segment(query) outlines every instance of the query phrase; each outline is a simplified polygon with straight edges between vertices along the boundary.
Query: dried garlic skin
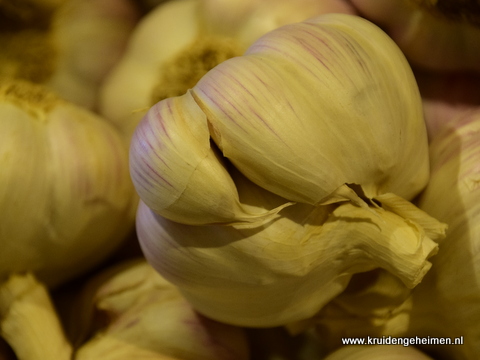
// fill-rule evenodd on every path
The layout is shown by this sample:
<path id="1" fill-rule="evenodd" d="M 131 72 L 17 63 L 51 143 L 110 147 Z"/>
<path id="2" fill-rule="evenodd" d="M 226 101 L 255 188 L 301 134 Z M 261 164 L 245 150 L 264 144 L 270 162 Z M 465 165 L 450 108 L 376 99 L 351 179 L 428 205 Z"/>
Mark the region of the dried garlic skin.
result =
<path id="1" fill-rule="evenodd" d="M 63 100 L 42 86 L 20 81 L 4 82 L 0 83 L 0 160 L 2 167 L 0 178 L 0 203 L 3 209 L 0 225 L 0 278 L 4 280 L 10 273 L 30 271 L 50 286 L 57 285 L 89 269 L 100 262 L 120 244 L 133 228 L 134 212 L 137 200 L 128 172 L 128 151 L 125 141 L 114 127 L 98 116 Z"/>
<path id="2" fill-rule="evenodd" d="M 79 301 L 83 314 L 81 322 L 88 318 L 92 321 L 90 330 L 95 329 L 93 336 L 81 345 L 76 354 L 75 360 L 104 359 L 123 359 L 144 358 L 153 359 L 214 360 L 246 360 L 249 356 L 248 343 L 243 329 L 213 321 L 195 312 L 174 286 L 163 278 L 149 265 L 142 258 L 141 260 L 122 263 L 91 279 L 80 294 Z M 103 323 L 100 319 L 107 319 Z"/>
<path id="3" fill-rule="evenodd" d="M 130 139 L 137 125 L 150 107 L 164 98 L 181 95 L 194 86 L 199 79 L 211 68 L 229 58 L 241 55 L 253 41 L 265 33 L 285 24 L 299 21 L 326 12 L 351 12 L 351 7 L 337 0 L 318 1 L 310 0 L 297 1 L 292 9 L 292 2 L 283 0 L 251 0 L 247 1 L 233 0 L 177 0 L 160 4 L 143 17 L 133 32 L 125 54 L 109 75 L 101 89 L 100 98 L 100 113 L 119 127 L 126 136 Z"/>

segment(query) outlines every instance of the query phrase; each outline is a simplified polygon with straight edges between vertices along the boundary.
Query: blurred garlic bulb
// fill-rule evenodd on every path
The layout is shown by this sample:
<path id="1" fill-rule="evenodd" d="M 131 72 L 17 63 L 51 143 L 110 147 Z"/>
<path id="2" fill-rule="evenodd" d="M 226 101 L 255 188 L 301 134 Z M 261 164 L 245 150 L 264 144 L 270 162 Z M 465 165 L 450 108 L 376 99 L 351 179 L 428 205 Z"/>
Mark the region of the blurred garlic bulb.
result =
<path id="1" fill-rule="evenodd" d="M 17 360 L 31 360 L 44 359 L 67 360 L 72 359 L 73 349 L 65 337 L 61 324 L 46 287 L 31 274 L 20 275 L 14 273 L 6 282 L 0 282 L 0 334 L 9 344 L 14 351 Z"/>
<path id="2" fill-rule="evenodd" d="M 3 210 L 0 222 L 0 280 L 14 272 L 32 271 L 43 281 L 52 286 L 78 275 L 97 264 L 113 251 L 132 229 L 136 199 L 128 172 L 128 154 L 125 142 L 113 126 L 97 116 L 61 99 L 41 86 L 21 81 L 4 82 L 0 83 L 0 159 L 2 170 L 0 177 L 0 203 Z"/>
<path id="3" fill-rule="evenodd" d="M 446 129 L 435 138 L 430 147 L 432 174 L 430 182 L 419 200 L 419 206 L 447 224 L 449 228 L 446 239 L 442 241 L 440 254 L 434 261 L 433 271 L 412 296 L 412 310 L 409 325 L 410 331 L 419 334 L 439 333 L 443 336 L 455 338 L 462 336 L 466 339 L 464 346 L 437 350 L 439 354 L 447 353 L 450 359 L 476 359 L 480 351 L 480 330 L 478 326 L 480 319 L 480 184 L 480 110 L 463 112 Z M 427 321 L 432 318 L 436 321 Z"/>
<path id="4" fill-rule="evenodd" d="M 75 302 L 70 303 L 71 309 L 75 314 L 75 329 L 88 336 L 84 341 L 73 347 L 67 339 L 46 287 L 30 274 L 22 275 L 16 274 L 0 285 L 0 334 L 10 344 L 19 360 L 53 359 L 58 360 L 156 359 L 163 360 L 247 360 L 249 356 L 249 348 L 244 330 L 208 319 L 194 311 L 173 285 L 167 282 L 142 259 L 118 264 L 87 280 L 86 285 L 79 291 Z"/>
<path id="5" fill-rule="evenodd" d="M 403 51 L 408 59 L 415 65 L 436 70 L 469 70 L 480 71 L 480 10 L 478 1 L 472 1 L 470 5 L 476 12 L 466 8 L 462 9 L 469 1 L 450 1 L 450 5 L 445 7 L 442 15 L 441 5 L 449 1 L 393 0 L 350 0 L 362 16 L 379 25 L 387 32 Z M 452 13 L 453 9 L 458 9 L 458 13 Z M 423 7 L 418 4 L 430 4 Z"/>
<path id="6" fill-rule="evenodd" d="M 106 359 L 135 359 L 144 358 L 161 359 L 165 356 L 185 360 L 247 360 L 249 355 L 247 340 L 243 329 L 213 321 L 195 312 L 174 286 L 161 277 L 156 271 L 143 260 L 124 263 L 107 271 L 106 275 L 100 274 L 99 278 L 90 280 L 85 289 L 82 308 L 93 306 L 94 313 L 82 312 L 82 319 L 90 315 L 92 321 L 91 328 L 97 330 L 93 337 L 81 346 L 76 355 L 75 360 Z M 106 319 L 106 322 L 98 319 Z"/>
<path id="7" fill-rule="evenodd" d="M 324 358 L 324 360 L 382 360 L 386 359 L 391 360 L 433 360 L 432 358 L 413 347 L 407 347 L 399 345 L 352 345 L 348 346 L 345 346 Z"/>
<path id="8" fill-rule="evenodd" d="M 22 79 L 45 85 L 67 100 L 92 110 L 96 108 L 98 88 L 123 52 L 129 35 L 137 21 L 138 15 L 136 10 L 129 0 L 93 0 L 35 1 L 31 0 L 25 5 L 22 1 L 10 6 L 0 6 L 0 11 L 7 17 L 12 18 L 1 27 L 0 36 L 2 50 L 0 54 L 0 77 Z M 42 19 L 37 15 L 30 14 L 43 14 Z M 21 25 L 21 17 L 26 18 Z"/>
<path id="9" fill-rule="evenodd" d="M 164 3 L 151 10 L 139 23 L 132 35 L 126 53 L 112 71 L 101 90 L 100 111 L 103 116 L 113 121 L 129 139 L 136 126 L 148 109 L 158 101 L 165 98 L 184 94 L 191 87 L 210 69 L 229 58 L 241 55 L 252 42 L 265 33 L 285 24 L 297 22 L 316 15 L 328 12 L 351 12 L 351 7 L 342 1 L 336 0 L 298 0 L 293 2 L 289 0 L 176 0 Z"/>
<path id="10" fill-rule="evenodd" d="M 409 288 L 416 286 L 431 266 L 427 259 L 438 250 L 435 241 L 443 237 L 445 227 L 409 202 L 426 185 L 428 178 L 428 147 L 419 94 L 410 68 L 396 45 L 377 27 L 362 18 L 341 14 L 329 14 L 305 22 L 278 28 L 256 41 L 243 56 L 227 60 L 207 73 L 192 90 L 179 97 L 165 99 L 154 106 L 136 129 L 130 149 L 131 177 L 142 201 L 137 214 L 137 232 L 146 257 L 161 274 L 178 286 L 186 298 L 201 312 L 214 319 L 244 326 L 278 326 L 310 318 L 346 287 L 353 274 L 383 268 L 396 276 Z"/>

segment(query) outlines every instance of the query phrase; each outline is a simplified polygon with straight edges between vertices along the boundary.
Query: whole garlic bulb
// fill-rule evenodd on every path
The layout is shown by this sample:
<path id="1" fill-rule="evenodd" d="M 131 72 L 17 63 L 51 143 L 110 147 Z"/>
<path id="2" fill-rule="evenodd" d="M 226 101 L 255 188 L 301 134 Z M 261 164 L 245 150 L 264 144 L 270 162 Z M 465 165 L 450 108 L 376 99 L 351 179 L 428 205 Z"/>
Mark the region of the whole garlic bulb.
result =
<path id="1" fill-rule="evenodd" d="M 278 28 L 257 40 L 243 56 L 227 60 L 208 72 L 192 90 L 183 95 L 161 101 L 152 108 L 136 129 L 130 149 L 131 177 L 142 201 L 137 214 L 137 232 L 146 257 L 161 274 L 178 286 L 186 298 L 200 311 L 217 320 L 245 326 L 278 326 L 310 318 L 345 288 L 354 273 L 382 268 L 397 276 L 409 289 L 417 285 L 431 265 L 427 259 L 437 251 L 436 241 L 443 236 L 444 226 L 408 201 L 422 190 L 428 179 L 428 147 L 419 94 L 409 66 L 396 45 L 378 28 L 364 19 L 348 15 L 330 14 L 303 22 Z"/>
<path id="2" fill-rule="evenodd" d="M 125 142 L 116 129 L 105 120 L 87 111 L 61 99 L 41 86 L 21 81 L 4 82 L 0 83 L 0 159 L 2 166 L 0 177 L 0 203 L 3 210 L 0 222 L 0 280 L 14 272 L 32 271 L 49 285 L 56 285 L 85 271 L 98 263 L 114 250 L 132 229 L 136 199 L 128 172 L 128 152 Z"/>
<path id="3" fill-rule="evenodd" d="M 342 1 L 336 0 L 298 0 L 293 2 L 289 0 L 176 0 L 160 4 L 143 17 L 133 32 L 125 54 L 114 68 L 102 87 L 100 95 L 100 114 L 112 121 L 130 138 L 135 128 L 150 107 L 164 98 L 183 94 L 190 88 L 209 70 L 219 63 L 229 58 L 241 55 L 252 42 L 265 33 L 277 27 L 328 12 L 352 12 L 351 7 Z"/>

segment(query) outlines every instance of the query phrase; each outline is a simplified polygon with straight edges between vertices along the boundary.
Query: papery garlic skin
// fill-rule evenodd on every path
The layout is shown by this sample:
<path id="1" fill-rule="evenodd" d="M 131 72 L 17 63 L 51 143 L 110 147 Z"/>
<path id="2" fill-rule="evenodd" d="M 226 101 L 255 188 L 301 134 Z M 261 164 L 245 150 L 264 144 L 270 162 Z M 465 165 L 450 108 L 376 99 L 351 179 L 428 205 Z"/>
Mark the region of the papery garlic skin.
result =
<path id="1" fill-rule="evenodd" d="M 209 72 L 192 90 L 192 94 L 207 116 L 212 136 L 224 155 L 249 178 L 269 190 L 290 200 L 318 205 L 343 184 L 359 184 L 369 199 L 388 191 L 410 200 L 426 185 L 428 178 L 428 150 L 419 92 L 411 70 L 403 55 L 390 38 L 374 25 L 358 17 L 331 13 L 302 23 L 282 27 L 264 36 L 252 45 L 244 56 L 228 60 Z"/>
<path id="2" fill-rule="evenodd" d="M 90 339 L 81 346 L 76 355 L 75 360 L 106 359 L 132 359 L 144 358 L 153 359 L 214 360 L 245 360 L 249 357 L 247 340 L 243 329 L 216 322 L 196 313 L 173 285 L 165 280 L 149 265 L 143 260 L 119 265 L 115 268 L 107 270 L 108 276 L 102 280 L 92 279 L 93 290 L 87 282 L 85 302 L 92 301 L 95 312 L 90 315 L 106 314 L 110 321 Z M 89 298 L 88 293 L 94 293 L 93 297 Z M 92 318 L 94 324 L 97 319 Z"/>
<path id="3" fill-rule="evenodd" d="M 214 62 L 221 62 L 231 57 L 241 55 L 253 41 L 265 33 L 285 24 L 300 21 L 325 12 L 352 12 L 351 7 L 337 0 L 326 0 L 322 1 L 302 0 L 293 2 L 284 0 L 228 1 L 206 0 L 175 0 L 159 5 L 142 18 L 132 34 L 125 54 L 109 75 L 101 89 L 100 100 L 100 111 L 102 115 L 116 124 L 129 139 L 132 135 L 135 128 L 150 107 L 163 98 L 181 95 L 190 88 L 212 67 L 211 58 L 216 58 Z M 179 73 L 178 79 L 171 79 L 173 73 Z M 157 94 L 159 88 L 163 96 Z"/>
<path id="4" fill-rule="evenodd" d="M 0 225 L 0 278 L 4 278 L 11 272 L 33 271 L 41 280 L 52 286 L 78 275 L 97 264 L 115 249 L 132 229 L 136 199 L 128 172 L 128 154 L 125 142 L 118 132 L 105 120 L 87 111 L 60 99 L 40 86 L 22 82 L 4 82 L 0 87 L 0 156 L 2 167 L 0 178 L 0 203 L 3 209 Z"/>

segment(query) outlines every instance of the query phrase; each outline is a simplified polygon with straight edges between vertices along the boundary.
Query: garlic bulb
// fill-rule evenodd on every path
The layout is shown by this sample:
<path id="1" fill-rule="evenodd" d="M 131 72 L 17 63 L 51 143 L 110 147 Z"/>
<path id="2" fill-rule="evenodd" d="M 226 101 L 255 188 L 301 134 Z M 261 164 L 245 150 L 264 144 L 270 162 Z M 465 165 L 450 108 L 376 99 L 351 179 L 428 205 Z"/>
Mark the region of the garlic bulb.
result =
<path id="1" fill-rule="evenodd" d="M 137 125 L 148 109 L 158 101 L 165 98 L 184 94 L 191 87 L 211 68 L 229 58 L 241 55 L 252 42 L 265 33 L 284 24 L 296 22 L 325 12 L 351 12 L 351 7 L 343 2 L 336 0 L 299 0 L 294 2 L 287 0 L 176 0 L 159 5 L 142 18 L 131 37 L 125 54 L 109 75 L 101 89 L 100 100 L 100 111 L 102 115 L 116 124 L 129 139 Z"/>
<path id="2" fill-rule="evenodd" d="M 131 177 L 142 201 L 137 214 L 137 233 L 147 259 L 160 273 L 179 287 L 185 297 L 201 312 L 212 318 L 237 325 L 266 327 L 290 324 L 313 316 L 329 301 L 344 290 L 353 274 L 381 268 L 395 275 L 408 288 L 416 287 L 430 267 L 428 258 L 438 250 L 435 241 L 443 237 L 445 227 L 409 202 L 426 184 L 428 177 L 428 150 L 419 94 L 408 64 L 394 43 L 377 27 L 363 19 L 349 15 L 331 14 L 271 31 L 253 44 L 244 56 L 227 60 L 207 73 L 192 90 L 181 96 L 163 100 L 155 105 L 136 129 L 130 149 Z"/>
<path id="3" fill-rule="evenodd" d="M 412 63 L 419 66 L 437 70 L 469 70 L 480 71 L 480 19 L 477 13 L 465 9 L 453 19 L 443 15 L 438 10 L 430 11 L 440 5 L 435 1 L 429 1 L 432 5 L 420 8 L 419 3 L 427 5 L 428 1 L 413 0 L 390 0 L 386 1 L 370 0 L 351 0 L 351 2 L 362 15 L 382 27 L 399 46 Z M 445 8 L 451 11 L 457 7 L 461 7 L 465 2 L 452 1 L 451 5 Z M 478 7 L 478 2 L 471 7 Z"/>
<path id="4" fill-rule="evenodd" d="M 243 329 L 216 322 L 196 313 L 173 285 L 166 281 L 152 268 L 144 260 L 120 264 L 107 271 L 106 277 L 102 274 L 103 280 L 93 278 L 85 289 L 86 296 L 83 300 L 86 305 L 94 306 L 95 312 L 91 314 L 93 322 L 92 329 L 98 329 L 93 337 L 84 343 L 76 353 L 75 360 L 106 359 L 134 359 L 142 358 L 163 359 L 163 356 L 186 360 L 246 360 L 249 356 L 247 340 Z M 98 320 L 105 317 L 109 320 L 105 324 Z M 82 318 L 87 317 L 88 313 L 83 312 Z M 93 289 L 88 287 L 93 284 Z"/>
<path id="5" fill-rule="evenodd" d="M 43 281 L 52 286 L 78 275 L 97 264 L 115 249 L 132 229 L 135 209 L 137 199 L 128 173 L 128 154 L 125 142 L 113 126 L 97 116 L 61 99 L 41 86 L 19 81 L 0 83 L 0 159 L 2 166 L 0 177 L 0 203 L 3 209 L 0 224 L 0 280 L 14 272 L 32 271 Z"/>
<path id="6" fill-rule="evenodd" d="M 136 10 L 129 0 L 93 0 L 35 1 L 31 0 L 26 5 L 21 2 L 0 8 L 1 13 L 7 12 L 6 16 L 13 17 L 12 21 L 4 23 L 6 28 L 0 34 L 2 49 L 0 56 L 0 77 L 24 79 L 45 85 L 67 100 L 92 110 L 96 108 L 98 88 L 110 70 L 122 54 L 129 35 L 137 21 L 138 15 Z M 26 18 L 25 25 L 18 28 L 19 18 Z M 9 15 L 10 11 L 19 15 Z M 36 15 L 29 16 L 30 12 Z"/>
<path id="7" fill-rule="evenodd" d="M 432 360 L 432 358 L 421 352 L 413 347 L 407 347 L 399 345 L 351 345 L 349 346 L 345 346 L 327 356 L 324 360 L 382 360 L 386 359 L 391 360 Z"/>

